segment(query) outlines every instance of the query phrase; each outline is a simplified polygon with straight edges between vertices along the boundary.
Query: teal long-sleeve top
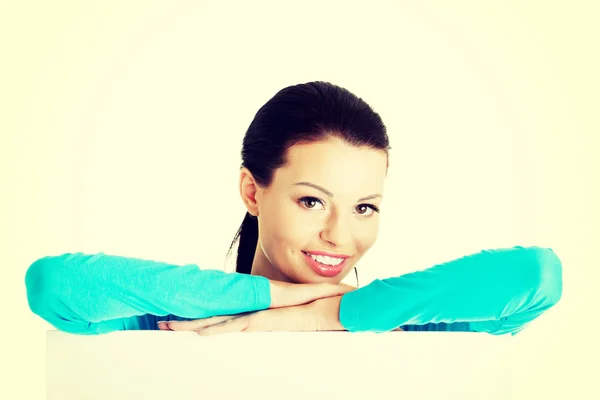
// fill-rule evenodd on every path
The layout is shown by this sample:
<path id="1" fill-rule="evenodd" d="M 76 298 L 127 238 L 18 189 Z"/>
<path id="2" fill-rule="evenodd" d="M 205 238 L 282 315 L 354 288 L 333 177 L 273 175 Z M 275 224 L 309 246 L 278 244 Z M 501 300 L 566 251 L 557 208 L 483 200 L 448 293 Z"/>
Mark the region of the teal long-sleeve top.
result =
<path id="1" fill-rule="evenodd" d="M 31 310 L 60 330 L 75 334 L 99 334 L 122 330 L 156 330 L 158 320 L 189 320 L 263 310 L 271 305 L 269 280 L 265 277 L 200 268 L 197 264 L 177 265 L 156 261 L 103 254 L 66 253 L 58 256 L 49 256 L 38 259 L 29 266 L 25 278 L 28 302 Z M 475 331 L 493 334 L 517 333 L 544 312 L 558 302 L 562 294 L 562 263 L 551 248 L 517 246 L 512 248 L 486 250 L 422 270 L 386 279 L 377 279 L 365 286 L 342 295 L 339 318 L 343 327 L 350 332 L 368 331 L 385 333 L 398 327 L 407 331 Z"/>

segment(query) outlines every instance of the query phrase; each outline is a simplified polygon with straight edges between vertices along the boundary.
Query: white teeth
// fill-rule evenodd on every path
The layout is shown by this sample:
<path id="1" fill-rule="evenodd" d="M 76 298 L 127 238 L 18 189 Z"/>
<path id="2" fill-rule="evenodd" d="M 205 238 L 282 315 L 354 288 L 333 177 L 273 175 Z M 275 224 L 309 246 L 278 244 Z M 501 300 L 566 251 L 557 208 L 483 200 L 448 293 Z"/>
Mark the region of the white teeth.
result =
<path id="1" fill-rule="evenodd" d="M 314 255 L 310 254 L 311 258 L 323 264 L 334 266 L 338 265 L 344 260 L 341 258 L 337 258 L 326 256 Z"/>

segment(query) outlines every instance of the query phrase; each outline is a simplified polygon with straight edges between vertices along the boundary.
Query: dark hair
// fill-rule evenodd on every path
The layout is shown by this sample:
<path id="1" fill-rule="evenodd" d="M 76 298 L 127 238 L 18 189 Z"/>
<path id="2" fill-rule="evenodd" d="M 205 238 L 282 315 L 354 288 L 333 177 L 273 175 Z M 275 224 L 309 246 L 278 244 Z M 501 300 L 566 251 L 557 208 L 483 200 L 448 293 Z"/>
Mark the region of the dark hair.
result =
<path id="1" fill-rule="evenodd" d="M 327 82 L 317 81 L 287 87 L 281 90 L 259 109 L 245 134 L 241 153 L 242 163 L 240 169 L 246 167 L 252 174 L 256 182 L 262 187 L 268 187 L 272 180 L 275 170 L 285 165 L 287 150 L 295 144 L 322 141 L 330 137 L 339 138 L 356 147 L 365 146 L 385 151 L 388 156 L 386 171 L 389 164 L 389 140 L 382 119 L 367 103 L 346 89 Z M 236 272 L 250 275 L 258 239 L 258 220 L 247 212 L 231 244 L 227 256 L 231 254 L 232 248 L 238 238 L 239 242 L 236 266 Z"/>

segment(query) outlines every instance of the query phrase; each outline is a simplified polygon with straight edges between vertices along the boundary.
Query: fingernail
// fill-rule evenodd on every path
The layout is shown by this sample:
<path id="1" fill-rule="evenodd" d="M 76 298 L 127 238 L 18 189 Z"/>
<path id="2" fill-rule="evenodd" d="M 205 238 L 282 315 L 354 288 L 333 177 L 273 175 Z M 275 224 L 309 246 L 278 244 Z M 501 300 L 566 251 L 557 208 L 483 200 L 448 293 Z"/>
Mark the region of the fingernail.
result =
<path id="1" fill-rule="evenodd" d="M 167 323 L 170 321 L 158 321 L 157 324 L 163 323 Z"/>

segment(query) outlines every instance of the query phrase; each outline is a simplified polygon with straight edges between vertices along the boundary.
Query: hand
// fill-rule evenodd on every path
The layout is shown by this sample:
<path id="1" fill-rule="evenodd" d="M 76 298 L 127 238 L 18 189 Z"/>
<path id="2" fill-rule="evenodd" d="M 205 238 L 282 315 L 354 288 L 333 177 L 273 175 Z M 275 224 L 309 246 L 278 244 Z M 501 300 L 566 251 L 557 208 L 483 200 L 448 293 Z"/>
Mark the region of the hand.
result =
<path id="1" fill-rule="evenodd" d="M 226 333 L 241 332 L 276 331 L 299 331 L 303 332 L 314 331 L 342 331 L 346 329 L 339 323 L 339 310 L 341 295 L 317 300 L 308 304 L 234 315 L 213 317 L 188 321 L 173 321 L 159 324 L 159 329 L 164 330 L 187 331 L 195 331 L 202 336 Z"/>
<path id="2" fill-rule="evenodd" d="M 342 295 L 358 288 L 344 284 L 317 283 L 313 284 L 297 284 L 270 280 L 271 293 L 271 303 L 269 309 L 293 306 L 310 303 L 316 300 L 329 297 Z"/>
<path id="3" fill-rule="evenodd" d="M 346 330 L 339 321 L 339 309 L 342 295 L 328 297 L 316 300 L 311 303 L 254 312 L 250 312 L 233 315 L 218 316 L 188 321 L 174 321 L 159 323 L 159 330 L 187 331 L 195 331 L 201 336 L 225 333 L 269 331 L 342 331 Z M 344 291 L 351 291 L 357 288 L 340 283 Z M 393 331 L 403 331 L 399 327 Z"/>

